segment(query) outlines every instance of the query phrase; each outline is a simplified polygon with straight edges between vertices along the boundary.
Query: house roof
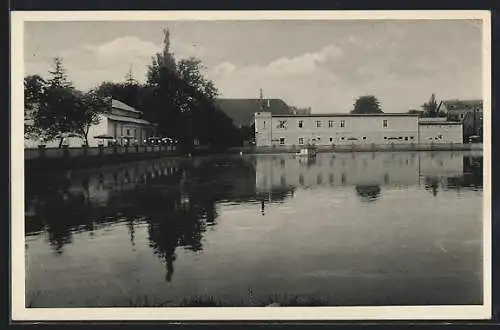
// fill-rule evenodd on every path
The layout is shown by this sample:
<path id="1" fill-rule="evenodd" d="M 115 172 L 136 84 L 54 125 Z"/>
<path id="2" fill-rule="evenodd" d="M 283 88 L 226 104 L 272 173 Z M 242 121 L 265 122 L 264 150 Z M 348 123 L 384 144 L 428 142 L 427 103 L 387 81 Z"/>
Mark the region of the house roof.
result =
<path id="1" fill-rule="evenodd" d="M 483 100 L 481 99 L 464 99 L 462 100 L 458 99 L 454 99 L 456 100 L 445 100 L 443 101 L 443 105 L 449 110 L 458 110 L 469 109 L 478 106 L 482 106 L 483 104 Z"/>
<path id="2" fill-rule="evenodd" d="M 222 98 L 216 100 L 216 103 L 221 110 L 229 117 L 233 120 L 233 124 L 238 127 L 245 125 L 246 126 L 250 126 L 254 121 L 254 113 L 263 111 L 270 112 L 274 115 L 281 114 L 290 114 L 290 108 L 282 99 L 264 99 L 263 102 L 259 99 L 242 99 Z M 264 105 L 264 109 L 262 109 L 262 102 Z"/>
<path id="3" fill-rule="evenodd" d="M 111 99 L 111 107 L 114 108 L 126 111 L 137 113 L 141 113 L 143 112 L 139 111 L 132 107 L 120 101 L 115 99 Z"/>
<path id="4" fill-rule="evenodd" d="M 104 114 L 108 119 L 118 121 L 132 123 L 148 125 L 151 125 L 153 126 L 156 125 L 146 120 L 137 118 L 130 117 L 117 115 L 113 114 L 105 113 L 107 114 Z"/>

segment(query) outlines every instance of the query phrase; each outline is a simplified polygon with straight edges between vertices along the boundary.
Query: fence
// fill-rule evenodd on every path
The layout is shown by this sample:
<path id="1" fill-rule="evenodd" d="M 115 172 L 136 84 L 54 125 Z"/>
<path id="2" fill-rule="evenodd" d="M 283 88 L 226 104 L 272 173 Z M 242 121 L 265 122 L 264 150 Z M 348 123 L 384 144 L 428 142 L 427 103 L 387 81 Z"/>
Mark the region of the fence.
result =
<path id="1" fill-rule="evenodd" d="M 117 163 L 125 161 L 136 160 L 177 154 L 177 148 L 174 146 L 112 146 L 108 147 L 52 148 L 25 149 L 24 154 L 25 164 L 27 169 L 44 169 L 73 167 L 96 166 L 107 164 Z"/>

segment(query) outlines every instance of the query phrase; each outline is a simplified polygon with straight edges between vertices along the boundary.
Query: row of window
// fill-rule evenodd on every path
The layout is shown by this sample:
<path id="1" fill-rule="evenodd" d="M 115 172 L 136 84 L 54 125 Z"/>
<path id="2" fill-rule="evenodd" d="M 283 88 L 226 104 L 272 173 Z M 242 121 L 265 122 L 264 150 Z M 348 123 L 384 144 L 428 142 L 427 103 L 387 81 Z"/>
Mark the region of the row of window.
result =
<path id="1" fill-rule="evenodd" d="M 278 129 L 287 129 L 288 127 L 288 121 L 286 120 L 279 120 L 279 122 L 277 126 Z M 320 120 L 315 120 L 315 124 L 317 128 L 321 128 L 323 124 L 324 123 Z M 388 120 L 383 119 L 385 120 L 382 121 L 382 127 L 387 129 L 388 125 Z M 304 128 L 304 121 L 299 119 L 298 124 L 298 128 Z M 333 128 L 334 126 L 334 121 L 332 120 L 328 120 L 328 128 Z M 345 128 L 345 120 L 340 120 L 340 128 Z M 264 129 L 265 127 L 265 120 L 264 122 Z"/>

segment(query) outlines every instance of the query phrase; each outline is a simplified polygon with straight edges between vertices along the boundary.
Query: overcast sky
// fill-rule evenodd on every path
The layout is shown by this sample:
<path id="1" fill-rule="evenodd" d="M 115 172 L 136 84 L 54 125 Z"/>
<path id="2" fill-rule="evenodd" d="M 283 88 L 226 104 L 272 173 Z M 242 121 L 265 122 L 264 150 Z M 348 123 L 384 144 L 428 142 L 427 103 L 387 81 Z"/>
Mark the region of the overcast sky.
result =
<path id="1" fill-rule="evenodd" d="M 283 99 L 288 104 L 302 107 L 311 106 L 314 113 L 335 113 L 351 111 L 354 98 L 361 95 L 372 94 L 378 97 L 385 112 L 405 112 L 409 109 L 416 108 L 429 99 L 431 93 L 436 93 L 437 99 L 481 97 L 481 26 L 474 22 L 463 20 L 432 21 L 428 20 L 399 21 L 238 21 L 94 22 L 25 22 L 25 75 L 36 73 L 46 77 L 55 56 L 62 57 L 68 76 L 78 88 L 88 89 L 104 81 L 122 81 L 131 66 L 136 79 L 144 82 L 146 69 L 151 60 L 151 56 L 162 48 L 162 28 L 169 28 L 171 33 L 171 48 L 177 59 L 192 56 L 200 58 L 207 68 L 206 73 L 219 89 L 222 97 L 241 98 L 257 98 L 261 87 L 266 97 Z"/>

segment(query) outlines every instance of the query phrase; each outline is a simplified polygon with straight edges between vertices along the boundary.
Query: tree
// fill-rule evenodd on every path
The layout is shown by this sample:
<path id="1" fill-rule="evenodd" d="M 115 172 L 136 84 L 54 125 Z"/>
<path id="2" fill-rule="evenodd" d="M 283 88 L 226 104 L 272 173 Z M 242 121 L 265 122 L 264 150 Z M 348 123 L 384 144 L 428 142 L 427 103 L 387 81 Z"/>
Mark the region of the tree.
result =
<path id="1" fill-rule="evenodd" d="M 423 116 L 426 117 L 446 117 L 446 114 L 442 111 L 440 111 L 441 102 L 439 105 L 437 101 L 436 102 L 435 94 L 433 93 L 430 98 L 428 102 L 423 104 L 422 107 L 424 112 Z"/>
<path id="2" fill-rule="evenodd" d="M 88 145 L 88 133 L 91 126 L 99 123 L 100 119 L 100 115 L 106 111 L 108 105 L 103 98 L 98 95 L 95 90 L 91 90 L 86 93 L 82 93 L 80 96 L 80 102 L 78 102 L 78 108 L 75 112 L 73 118 L 72 118 L 74 126 L 73 131 L 83 139 L 86 145 Z"/>
<path id="3" fill-rule="evenodd" d="M 382 109 L 381 111 L 380 103 L 375 96 L 371 95 L 367 95 L 357 98 L 354 104 L 354 109 L 350 112 L 353 114 L 366 114 L 379 113 L 383 113 Z"/>
<path id="4" fill-rule="evenodd" d="M 54 70 L 49 72 L 52 76 L 47 82 L 49 86 L 49 87 L 60 88 L 71 88 L 72 90 L 73 86 L 72 84 L 67 78 L 67 77 L 63 64 L 62 58 L 58 57 L 54 57 Z"/>
<path id="5" fill-rule="evenodd" d="M 41 76 L 37 75 L 30 75 L 24 78 L 24 110 L 25 120 L 32 120 L 36 115 L 36 111 L 38 111 L 39 105 L 42 99 L 45 89 L 46 82 Z M 25 124 L 24 128 L 24 132 L 25 138 L 33 138 L 39 136 L 40 132 L 34 124 Z"/>
<path id="6" fill-rule="evenodd" d="M 98 115 L 105 106 L 94 90 L 87 93 L 83 93 L 75 89 L 72 84 L 66 77 L 65 71 L 60 58 L 54 58 L 54 71 L 49 71 L 51 78 L 47 80 L 47 85 L 41 95 L 40 100 L 39 109 L 34 117 L 34 124 L 43 134 L 46 140 L 59 139 L 59 146 L 60 148 L 65 137 L 71 134 L 79 136 L 88 144 L 88 131 L 91 125 L 98 122 Z"/>
<path id="7" fill-rule="evenodd" d="M 152 59 L 152 64 L 148 67 L 147 76 L 147 80 L 149 84 L 154 85 L 159 83 L 160 79 L 160 72 L 163 67 L 166 71 L 172 74 L 176 74 L 176 65 L 175 61 L 174 56 L 170 51 L 170 34 L 168 29 L 163 30 L 164 35 L 163 42 L 163 48 L 162 52 L 155 54 Z"/>

